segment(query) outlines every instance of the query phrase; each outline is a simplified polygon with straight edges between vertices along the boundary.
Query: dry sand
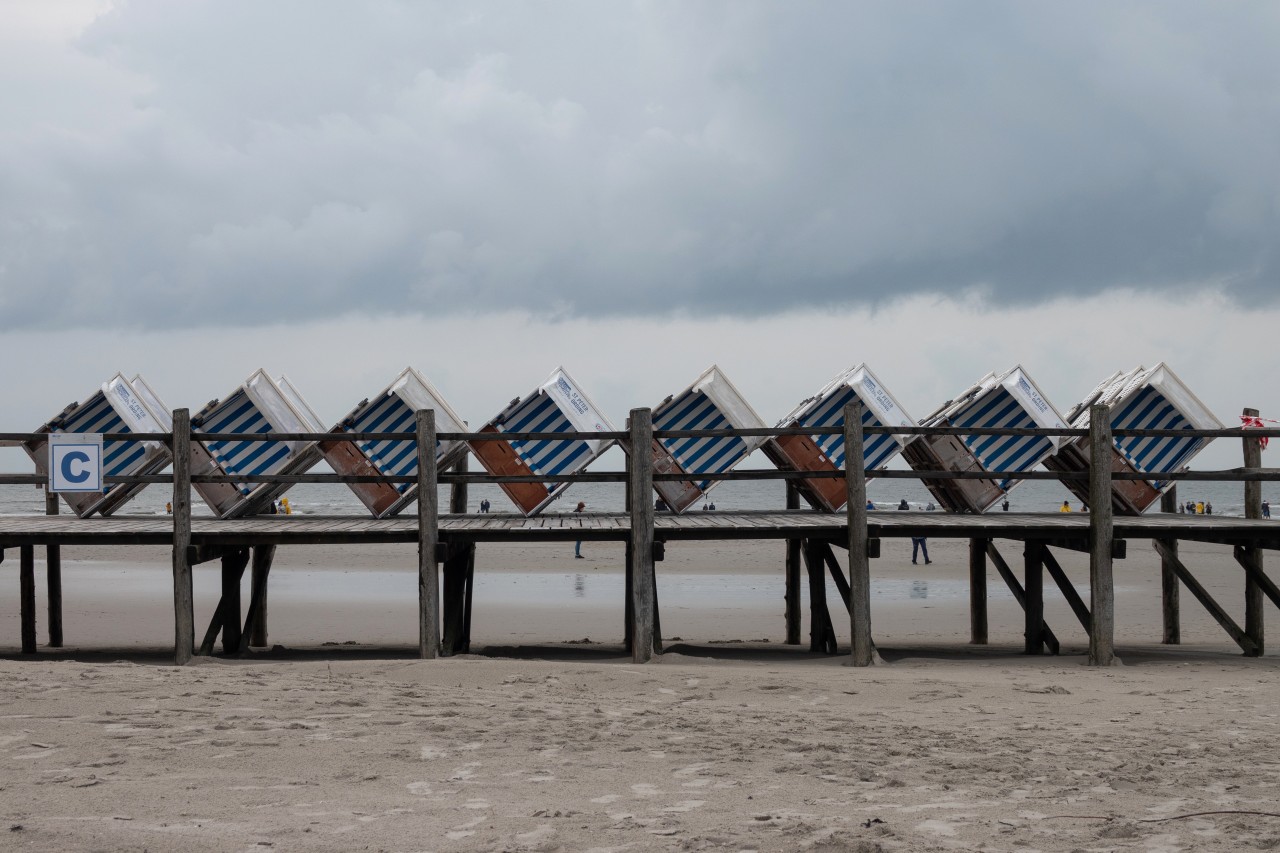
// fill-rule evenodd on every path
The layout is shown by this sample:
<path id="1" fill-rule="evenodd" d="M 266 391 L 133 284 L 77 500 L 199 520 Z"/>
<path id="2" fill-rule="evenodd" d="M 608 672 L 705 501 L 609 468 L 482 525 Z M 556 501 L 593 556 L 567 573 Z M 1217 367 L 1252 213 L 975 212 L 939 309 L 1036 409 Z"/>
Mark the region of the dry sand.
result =
<path id="1" fill-rule="evenodd" d="M 1158 563 L 1143 542 L 1117 568 L 1117 636 L 1123 666 L 1102 670 L 1082 666 L 1085 636 L 1058 595 L 1049 595 L 1046 615 L 1064 644 L 1061 658 L 1021 656 L 1021 612 L 991 573 L 991 647 L 967 646 L 966 544 L 934 541 L 932 566 L 911 566 L 906 544 L 890 541 L 873 568 L 880 592 L 873 606 L 874 635 L 887 664 L 860 670 L 782 644 L 780 543 L 672 544 L 659 572 L 689 585 L 659 582 L 669 651 L 650 666 L 633 666 L 619 651 L 622 604 L 600 594 L 532 602 L 499 592 L 505 579 L 517 587 L 581 577 L 588 589 L 617 589 L 621 547 L 584 543 L 587 560 L 574 561 L 569 549 L 482 546 L 477 570 L 492 583 L 476 602 L 474 647 L 495 656 L 414 661 L 416 583 L 412 548 L 299 548 L 282 550 L 273 578 L 270 633 L 285 650 L 176 668 L 164 663 L 172 629 L 167 554 L 161 549 L 65 549 L 67 651 L 23 659 L 17 653 L 16 560 L 4 562 L 7 593 L 0 597 L 0 765 L 0 826 L 8 849 L 352 850 L 1280 850 L 1280 817 L 1244 812 L 1280 813 L 1280 667 L 1275 656 L 1246 660 L 1184 590 L 1183 647 L 1160 647 Z M 1243 579 L 1225 547 L 1183 545 L 1184 558 L 1232 613 L 1241 613 Z M 217 570 L 197 568 L 198 619 L 207 620 L 216 596 Z M 1088 570 L 1082 555 L 1058 555 L 1081 584 Z M 697 589 L 700 577 L 712 588 L 683 601 L 672 589 Z M 1020 564 L 1018 546 L 1003 543 L 1007 560 Z"/>

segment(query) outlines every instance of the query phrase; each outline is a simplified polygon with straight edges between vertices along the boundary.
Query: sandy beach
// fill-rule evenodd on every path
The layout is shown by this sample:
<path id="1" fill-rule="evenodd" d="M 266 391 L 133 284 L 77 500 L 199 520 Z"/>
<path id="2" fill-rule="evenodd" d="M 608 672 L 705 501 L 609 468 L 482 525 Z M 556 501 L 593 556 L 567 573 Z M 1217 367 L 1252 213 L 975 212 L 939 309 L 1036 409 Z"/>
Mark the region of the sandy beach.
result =
<path id="1" fill-rule="evenodd" d="M 1046 589 L 1046 616 L 1064 645 L 1061 657 L 1021 656 L 1021 611 L 992 571 L 989 647 L 969 647 L 965 541 L 931 541 L 932 565 L 911 565 L 905 542 L 885 541 L 883 558 L 874 561 L 873 630 L 884 664 L 863 670 L 783 644 L 781 542 L 669 545 L 658 579 L 666 654 L 642 667 L 622 655 L 621 546 L 587 543 L 580 561 L 565 547 L 482 546 L 478 556 L 472 656 L 416 661 L 416 580 L 412 547 L 281 549 L 272 578 L 270 651 L 176 668 L 166 661 L 172 628 L 167 551 L 147 548 L 65 548 L 66 648 L 23 659 L 17 652 L 16 559 L 3 564 L 10 582 L 0 602 L 0 669 L 9 686 L 0 698 L 0 803 L 9 849 L 374 850 L 1234 850 L 1280 848 L 1280 817 L 1247 812 L 1280 813 L 1280 658 L 1246 659 L 1184 590 L 1182 647 L 1160 646 L 1159 564 L 1146 543 L 1131 542 L 1129 559 L 1116 563 L 1118 668 L 1084 667 L 1085 636 L 1056 590 Z M 1242 613 L 1243 578 L 1226 548 L 1183 543 L 1183 558 L 1231 613 Z M 196 569 L 197 624 L 202 631 L 217 599 L 217 569 Z M 1084 589 L 1087 558 L 1058 552 L 1066 571 Z M 1020 545 L 1001 543 L 1007 561 L 1020 564 Z M 834 612 L 843 642 L 848 620 Z"/>

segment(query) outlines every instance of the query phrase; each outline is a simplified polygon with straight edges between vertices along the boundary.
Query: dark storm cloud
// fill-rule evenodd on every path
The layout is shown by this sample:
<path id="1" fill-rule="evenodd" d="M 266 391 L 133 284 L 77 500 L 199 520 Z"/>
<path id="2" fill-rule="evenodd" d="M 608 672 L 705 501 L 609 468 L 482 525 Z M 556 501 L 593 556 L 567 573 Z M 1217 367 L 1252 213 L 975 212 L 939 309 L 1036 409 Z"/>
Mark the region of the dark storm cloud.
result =
<path id="1" fill-rule="evenodd" d="M 523 309 L 550 316 L 761 314 L 796 308 L 877 304 L 916 293 L 979 292 L 1000 305 L 1131 287 L 1168 293 L 1219 287 L 1243 304 L 1276 300 L 1280 149 L 1280 13 L 1273 4 L 836 4 L 581 4 L 133 2 L 105 14 L 68 43 L 9 44 L 0 72 L 15 100 L 0 117 L 0 327 L 251 325 L 290 318 Z"/>

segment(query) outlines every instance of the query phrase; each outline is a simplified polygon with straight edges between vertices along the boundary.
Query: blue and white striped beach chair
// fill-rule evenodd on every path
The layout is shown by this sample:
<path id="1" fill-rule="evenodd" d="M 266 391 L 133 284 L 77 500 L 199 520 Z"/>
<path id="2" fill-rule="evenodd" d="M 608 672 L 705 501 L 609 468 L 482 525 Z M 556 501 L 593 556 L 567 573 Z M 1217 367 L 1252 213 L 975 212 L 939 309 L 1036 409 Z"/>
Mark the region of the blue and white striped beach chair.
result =
<path id="1" fill-rule="evenodd" d="M 563 368 L 557 368 L 548 380 L 527 396 L 517 399 L 480 429 L 481 433 L 518 433 L 611 432 L 615 429 Z M 530 440 L 513 438 L 509 440 L 472 441 L 469 448 L 489 473 L 497 475 L 537 476 L 542 475 L 566 475 L 580 471 L 612 445 L 613 440 L 573 439 L 542 439 Z M 538 513 L 568 489 L 568 483 L 502 483 L 502 488 L 521 512 L 528 516 Z"/>
<path id="2" fill-rule="evenodd" d="M 957 398 L 945 404 L 919 423 L 923 426 L 975 428 L 1066 428 L 1063 419 L 1020 365 L 1000 374 L 989 374 Z M 1026 436 L 963 435 L 959 436 L 923 436 L 904 450 L 904 457 L 914 470 L 994 471 L 1017 472 L 1028 471 L 1054 453 L 1063 441 L 1062 437 Z M 999 501 L 1020 482 L 1015 476 L 996 479 L 954 480 L 925 480 L 926 485 L 944 508 L 950 511 L 981 513 Z"/>
<path id="3" fill-rule="evenodd" d="M 290 441 L 202 440 L 199 435 L 224 433 L 249 434 L 318 432 L 325 431 L 318 419 L 284 377 L 274 381 L 262 370 L 258 370 L 226 398 L 214 401 L 192 419 L 196 437 L 212 457 L 213 472 L 241 478 L 228 488 L 216 488 L 217 484 L 193 484 L 214 513 L 225 519 L 266 512 L 276 498 L 290 488 L 289 484 L 260 483 L 253 479 L 262 475 L 303 473 L 322 458 L 315 441 Z"/>
<path id="4" fill-rule="evenodd" d="M 1139 367 L 1126 373 L 1118 372 L 1102 382 L 1068 413 L 1067 420 L 1073 428 L 1089 428 L 1090 407 L 1097 403 L 1109 404 L 1111 429 L 1156 429 L 1189 430 L 1220 429 L 1224 426 L 1163 361 L 1150 369 Z M 1182 469 L 1213 439 L 1193 436 L 1143 437 L 1113 437 L 1112 470 L 1154 475 L 1146 480 L 1112 480 L 1113 511 L 1126 515 L 1138 515 L 1154 504 L 1172 483 L 1157 476 Z M 1063 472 L 1083 472 L 1089 469 L 1089 443 L 1087 437 L 1079 437 L 1067 441 L 1045 464 L 1052 470 Z M 1064 485 L 1086 504 L 1089 498 L 1087 480 L 1063 479 Z"/>
<path id="5" fill-rule="evenodd" d="M 689 481 L 657 481 L 653 486 L 671 511 L 680 513 L 704 498 L 720 481 L 712 479 L 697 479 L 697 475 L 719 474 L 730 470 L 764 443 L 764 437 L 719 437 L 660 438 L 654 441 L 654 473 L 686 473 L 692 475 Z M 663 401 L 653 412 L 654 430 L 703 430 L 764 428 L 764 422 L 719 367 L 714 364 L 685 390 Z"/>
<path id="6" fill-rule="evenodd" d="M 838 375 L 815 395 L 805 400 L 777 423 L 778 428 L 801 427 L 844 427 L 844 406 L 853 402 L 863 403 L 862 421 L 864 428 L 874 426 L 915 426 L 911 418 L 866 365 L 859 365 Z M 791 471 L 835 471 L 843 469 L 845 462 L 845 440 L 842 432 L 828 435 L 783 436 L 772 438 L 764 445 L 764 452 L 780 469 Z M 846 480 L 841 477 L 794 481 L 803 496 L 817 510 L 838 512 L 847 502 Z M 875 434 L 865 436 L 863 453 L 865 469 L 869 471 L 883 467 L 916 437 L 908 435 Z"/>
<path id="7" fill-rule="evenodd" d="M 168 432 L 162 420 L 134 386 L 143 381 L 137 376 L 132 383 L 117 373 L 85 401 L 70 406 L 38 430 L 43 433 L 152 433 Z M 161 442 L 112 439 L 105 441 L 103 447 L 103 474 L 107 476 L 124 476 L 157 473 L 170 463 L 169 449 Z M 62 497 L 78 518 L 95 514 L 110 515 L 144 488 L 145 484 L 106 484 L 102 493 L 63 493 Z M 37 440 L 23 444 L 40 474 L 47 474 L 47 440 Z"/>
<path id="8" fill-rule="evenodd" d="M 392 383 L 372 398 L 364 400 L 330 432 L 390 432 L 407 434 L 405 439 L 351 442 L 347 441 L 320 442 L 320 450 L 335 472 L 346 475 L 378 475 L 404 477 L 416 477 L 418 470 L 416 431 L 416 410 L 434 409 L 437 432 L 465 432 L 465 423 L 431 383 L 411 367 L 405 369 Z M 418 488 L 415 482 L 397 483 L 352 483 L 350 488 L 375 517 L 381 518 L 395 515 L 417 498 Z M 463 441 L 436 441 L 436 459 L 440 469 L 448 468 L 468 452 Z"/>

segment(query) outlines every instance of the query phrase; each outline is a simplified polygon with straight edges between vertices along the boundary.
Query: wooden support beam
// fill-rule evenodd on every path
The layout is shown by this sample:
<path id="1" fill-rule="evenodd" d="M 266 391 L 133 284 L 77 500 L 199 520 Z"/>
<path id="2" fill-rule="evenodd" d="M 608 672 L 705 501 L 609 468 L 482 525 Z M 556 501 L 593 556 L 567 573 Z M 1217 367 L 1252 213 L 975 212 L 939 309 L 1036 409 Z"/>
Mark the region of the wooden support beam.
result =
<path id="1" fill-rule="evenodd" d="M 442 653 L 447 656 L 465 653 L 467 649 L 467 610 L 466 603 L 469 584 L 469 569 L 474 566 L 475 543 L 467 542 L 452 542 L 448 549 L 443 571 L 443 632 Z"/>
<path id="2" fill-rule="evenodd" d="M 61 563 L 61 545 L 49 544 L 46 548 L 47 600 L 49 647 L 58 648 L 63 647 L 63 609 Z M 46 492 L 46 515 L 58 515 L 60 507 L 58 494 Z"/>
<path id="3" fill-rule="evenodd" d="M 1180 617 L 1179 584 L 1177 575 L 1162 556 L 1161 565 L 1162 639 L 1163 644 L 1180 644 Z M 1161 512 L 1169 514 L 1176 514 L 1178 509 L 1177 486 L 1173 485 L 1161 495 Z M 1165 548 L 1176 556 L 1178 544 L 1177 539 L 1164 539 Z"/>
<path id="4" fill-rule="evenodd" d="M 631 651 L 633 662 L 640 663 L 650 661 L 655 649 L 654 615 L 656 610 L 653 559 L 654 525 L 653 485 L 653 428 L 650 408 L 631 409 L 629 424 L 628 480 L 627 486 L 630 509 L 629 559 L 627 568 L 631 587 L 632 617 Z"/>
<path id="5" fill-rule="evenodd" d="M 1025 622 L 1025 653 L 1029 655 L 1041 655 L 1044 650 L 1044 629 L 1043 584 L 1044 563 L 1043 556 L 1045 548 L 1039 541 L 1029 540 L 1024 543 Z"/>
<path id="6" fill-rule="evenodd" d="M 827 567 L 830 575 L 840 595 L 847 611 L 851 606 L 851 587 L 842 569 L 837 560 L 831 545 L 824 541 L 810 540 L 814 542 Z"/>
<path id="7" fill-rule="evenodd" d="M 37 653 L 36 609 L 34 571 L 34 545 L 21 545 L 19 549 L 20 557 L 19 583 L 20 593 L 21 650 L 23 654 L 33 654 Z"/>
<path id="8" fill-rule="evenodd" d="M 241 620 L 241 588 L 243 576 L 250 560 L 250 552 L 248 548 L 243 548 L 230 555 L 223 557 L 221 561 L 222 637 L 223 653 L 227 655 L 237 654 L 240 650 L 242 629 Z"/>
<path id="9" fill-rule="evenodd" d="M 1087 634 L 1091 631 L 1092 618 L 1088 608 L 1081 598 L 1063 569 L 1047 546 L 1042 553 L 1042 557 L 1045 567 L 1056 584 Z"/>
<path id="10" fill-rule="evenodd" d="M 438 527 L 438 510 L 436 448 L 436 423 L 434 410 L 417 410 L 416 415 L 416 437 L 418 461 L 418 549 L 419 593 L 419 657 L 432 660 L 439 655 L 441 634 L 440 627 L 440 593 L 437 563 Z"/>
<path id="11" fill-rule="evenodd" d="M 451 514 L 466 514 L 468 510 L 468 484 L 464 481 L 454 481 L 450 487 L 450 506 L 449 510 Z M 469 453 L 464 453 L 451 468 L 452 473 L 465 474 L 469 472 Z"/>
<path id="12" fill-rule="evenodd" d="M 1026 593 L 1015 575 L 996 547 L 994 541 L 988 540 L 987 555 L 993 565 L 1010 590 L 1018 604 L 1025 610 L 1027 609 L 1027 598 Z M 1057 655 L 1060 651 L 1060 644 L 1055 635 L 1047 623 L 1043 623 L 1043 641 L 1052 655 Z"/>
<path id="13" fill-rule="evenodd" d="M 784 614 L 786 638 L 785 642 L 789 645 L 799 645 L 801 641 L 801 556 L 802 540 L 793 538 L 785 540 L 785 591 L 784 595 L 785 607 Z M 800 494 L 793 481 L 786 481 L 786 509 L 797 511 L 800 507 Z"/>
<path id="14" fill-rule="evenodd" d="M 1198 581 L 1181 561 L 1176 552 L 1167 550 L 1162 540 L 1154 540 L 1153 544 L 1165 564 L 1169 566 L 1183 584 L 1227 633 L 1240 647 L 1246 655 L 1254 655 L 1256 647 L 1253 640 L 1227 613 Z"/>
<path id="15" fill-rule="evenodd" d="M 246 652 L 250 646 L 259 648 L 268 647 L 268 581 L 277 545 L 260 545 L 253 548 L 251 571 L 251 590 L 250 603 L 241 637 L 240 653 Z"/>
<path id="16" fill-rule="evenodd" d="M 1245 594 L 1245 631 L 1252 641 L 1255 648 L 1245 654 L 1262 656 L 1265 649 L 1263 594 L 1259 579 L 1263 572 L 1263 556 L 1260 548 L 1250 547 L 1245 557 L 1247 564 L 1257 572 L 1247 572 Z M 1261 519 L 1262 482 L 1258 481 L 1244 481 L 1244 508 L 1246 519 Z M 1244 469 L 1261 469 L 1262 446 L 1260 439 L 1249 437 L 1242 438 Z M 1242 414 L 1247 417 L 1258 417 L 1258 409 L 1245 408 Z"/>
<path id="17" fill-rule="evenodd" d="M 1276 607 L 1280 608 L 1280 591 L 1275 582 L 1266 575 L 1260 561 L 1261 555 L 1258 549 L 1244 546 L 1236 546 L 1233 550 L 1233 554 L 1236 560 L 1245 571 L 1247 576 L 1257 585 L 1262 593 L 1271 600 Z"/>
<path id="18" fill-rule="evenodd" d="M 174 656 L 177 665 L 184 665 L 190 661 L 194 652 L 194 619 L 192 569 L 188 553 L 191 544 L 190 415 L 188 408 L 174 410 L 172 439 L 173 469 L 172 521 L 173 527 L 172 560 L 174 591 L 175 631 Z"/>
<path id="19" fill-rule="evenodd" d="M 870 606 L 870 564 L 867 545 L 866 482 L 862 415 L 863 407 L 859 401 L 845 405 L 843 413 L 845 449 L 846 513 L 848 532 L 850 601 L 849 612 L 852 638 L 850 664 L 859 667 L 873 665 L 876 661 L 872 640 Z"/>
<path id="20" fill-rule="evenodd" d="M 1090 449 L 1089 483 L 1091 552 L 1090 557 L 1091 630 L 1089 634 L 1089 664 L 1097 666 L 1109 666 L 1115 662 L 1114 645 L 1114 592 L 1112 550 L 1114 536 L 1113 521 L 1111 465 L 1113 446 L 1110 422 L 1110 407 L 1105 404 L 1094 404 L 1090 409 L 1089 445 Z"/>
<path id="21" fill-rule="evenodd" d="M 833 655 L 837 653 L 837 646 L 835 634 L 826 599 L 825 573 L 823 569 L 823 560 L 818 542 L 810 539 L 804 541 L 803 556 L 808 577 L 810 598 L 810 652 Z"/>
<path id="22" fill-rule="evenodd" d="M 988 640 L 987 548 L 990 540 L 977 538 L 969 540 L 969 569 L 971 644 L 986 645 Z"/>

